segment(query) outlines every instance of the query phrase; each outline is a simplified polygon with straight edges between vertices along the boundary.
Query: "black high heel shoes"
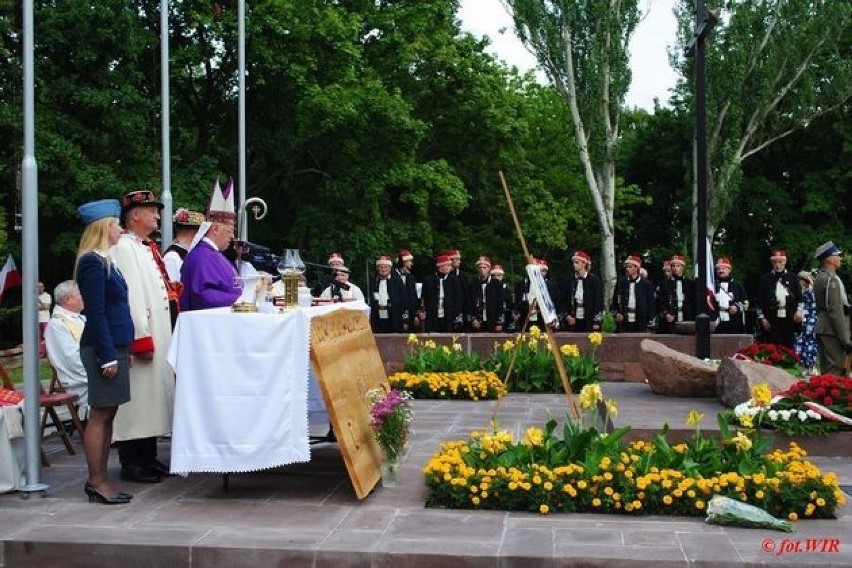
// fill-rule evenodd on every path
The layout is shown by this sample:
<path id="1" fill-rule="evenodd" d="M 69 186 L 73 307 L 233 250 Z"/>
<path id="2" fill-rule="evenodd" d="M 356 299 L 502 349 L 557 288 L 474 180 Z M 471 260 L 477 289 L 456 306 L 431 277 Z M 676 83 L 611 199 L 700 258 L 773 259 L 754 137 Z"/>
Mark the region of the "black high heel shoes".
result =
<path id="1" fill-rule="evenodd" d="M 124 492 L 118 492 L 116 496 L 117 497 L 109 498 L 99 492 L 87 481 L 84 486 L 84 490 L 90 502 L 111 505 L 124 504 L 129 503 L 132 498 L 132 495 Z"/>

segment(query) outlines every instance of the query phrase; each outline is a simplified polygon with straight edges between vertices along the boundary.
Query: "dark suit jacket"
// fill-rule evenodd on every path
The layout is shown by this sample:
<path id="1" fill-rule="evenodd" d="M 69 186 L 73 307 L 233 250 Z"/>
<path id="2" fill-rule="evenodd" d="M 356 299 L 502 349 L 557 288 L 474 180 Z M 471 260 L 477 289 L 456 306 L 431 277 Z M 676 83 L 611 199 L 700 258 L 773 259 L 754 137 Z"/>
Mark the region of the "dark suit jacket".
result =
<path id="1" fill-rule="evenodd" d="M 423 302 L 426 313 L 426 332 L 448 332 L 461 331 L 463 326 L 464 306 L 464 299 L 459 278 L 451 273 L 444 278 L 444 321 L 443 326 L 439 326 L 438 317 L 439 280 L 442 275 L 434 273 L 427 277 L 423 284 Z"/>
<path id="2" fill-rule="evenodd" d="M 763 274 L 759 282 L 757 307 L 758 311 L 758 318 L 763 317 L 773 321 L 777 319 L 778 304 L 775 293 L 776 282 L 780 281 L 787 291 L 785 319 L 792 321 L 798 306 L 802 301 L 801 288 L 796 274 L 786 268 L 779 276 L 773 270 Z"/>
<path id="3" fill-rule="evenodd" d="M 468 283 L 468 305 L 471 310 L 469 316 L 471 321 L 477 320 L 482 324 L 483 310 L 486 317 L 485 325 L 478 331 L 495 331 L 495 326 L 504 325 L 503 306 L 503 288 L 501 282 L 493 278 L 489 277 L 485 286 L 484 297 L 483 296 L 482 282 L 477 278 Z"/>
<path id="4" fill-rule="evenodd" d="M 568 331 L 591 331 L 594 324 L 601 324 L 604 307 L 602 280 L 592 273 L 587 273 L 583 285 L 583 302 L 584 318 Z M 577 284 L 577 277 L 573 276 L 563 283 L 562 292 L 562 302 L 558 310 L 562 318 L 566 316 L 576 317 L 578 307 L 576 302 L 575 295 Z"/>
<path id="5" fill-rule="evenodd" d="M 402 333 L 404 318 L 408 316 L 408 306 L 409 302 L 405 288 L 401 278 L 398 274 L 391 273 L 387 280 L 387 287 L 389 316 L 393 333 Z M 375 275 L 370 278 L 369 285 L 369 295 L 366 299 L 371 308 L 370 317 L 371 325 L 376 332 L 379 316 L 379 306 L 375 295 L 378 291 L 380 279 Z"/>
<path id="6" fill-rule="evenodd" d="M 114 346 L 130 346 L 134 337 L 134 328 L 130 313 L 127 284 L 118 269 L 114 267 L 108 269 L 105 259 L 96 253 L 90 252 L 81 257 L 77 265 L 76 280 L 84 302 L 84 314 L 87 318 L 80 342 L 81 346 L 94 348 L 98 363 L 104 364 L 117 359 Z"/>
<path id="7" fill-rule="evenodd" d="M 635 305 L 636 323 L 641 329 L 651 324 L 655 314 L 655 305 L 654 290 L 652 285 L 649 280 L 639 277 L 636 282 L 635 291 L 636 307 Z M 624 277 L 620 277 L 617 282 L 610 309 L 613 314 L 620 313 L 624 316 L 625 324 L 627 328 L 628 312 L 629 288 L 628 278 Z"/>
<path id="8" fill-rule="evenodd" d="M 657 289 L 657 311 L 659 316 L 658 329 L 661 333 L 675 333 L 675 322 L 668 323 L 665 316 L 669 314 L 677 316 L 677 299 L 676 295 L 677 287 L 677 280 L 673 277 L 662 281 Z M 696 312 L 696 300 L 695 280 L 681 277 L 683 297 L 681 309 L 683 316 L 683 321 L 694 321 Z"/>

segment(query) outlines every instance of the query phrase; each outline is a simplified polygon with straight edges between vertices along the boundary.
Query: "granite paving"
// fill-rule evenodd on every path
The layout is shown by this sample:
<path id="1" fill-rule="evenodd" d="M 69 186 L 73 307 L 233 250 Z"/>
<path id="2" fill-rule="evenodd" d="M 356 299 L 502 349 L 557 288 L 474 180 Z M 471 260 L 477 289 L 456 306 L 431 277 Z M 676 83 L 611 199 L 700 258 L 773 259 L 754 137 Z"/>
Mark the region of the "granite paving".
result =
<path id="1" fill-rule="evenodd" d="M 592 567 L 747 566 L 770 565 L 809 566 L 852 566 L 852 512 L 849 504 L 840 509 L 837 520 L 799 521 L 793 534 L 761 530 L 712 526 L 697 518 L 579 514 L 543 514 L 431 509 L 424 506 L 426 492 L 421 471 L 440 441 L 465 438 L 471 430 L 488 428 L 495 406 L 494 402 L 442 401 L 415 401 L 412 443 L 404 463 L 401 483 L 396 487 L 378 487 L 361 502 L 352 491 L 338 447 L 330 442 L 312 447 L 312 462 L 230 477 L 230 492 L 224 492 L 221 476 L 210 474 L 170 477 L 152 486 L 119 481 L 120 488 L 136 495 L 129 505 L 109 506 L 88 503 L 82 490 L 87 471 L 77 436 L 78 455 L 70 457 L 55 436 L 44 440 L 51 465 L 41 470 L 41 480 L 50 486 L 46 495 L 0 494 L 0 567 L 98 567 L 102 566 L 235 567 L 274 566 L 299 567 Z M 656 431 L 666 422 L 676 431 L 689 432 L 682 422 L 691 409 L 706 413 L 705 429 L 716 428 L 712 416 L 722 408 L 714 399 L 676 399 L 656 396 L 642 383 L 603 383 L 604 395 L 618 399 L 620 411 L 615 426 L 628 423 L 640 431 Z M 496 415 L 500 426 L 521 434 L 526 427 L 541 424 L 550 416 L 562 421 L 568 409 L 564 395 L 512 395 L 499 404 Z M 824 471 L 836 471 L 843 486 L 852 486 L 852 458 L 813 456 L 812 460 Z M 117 454 L 113 450 L 109 475 L 118 480 Z M 169 439 L 160 440 L 160 455 L 168 461 Z M 323 434 L 328 426 L 315 423 L 312 433 Z"/>

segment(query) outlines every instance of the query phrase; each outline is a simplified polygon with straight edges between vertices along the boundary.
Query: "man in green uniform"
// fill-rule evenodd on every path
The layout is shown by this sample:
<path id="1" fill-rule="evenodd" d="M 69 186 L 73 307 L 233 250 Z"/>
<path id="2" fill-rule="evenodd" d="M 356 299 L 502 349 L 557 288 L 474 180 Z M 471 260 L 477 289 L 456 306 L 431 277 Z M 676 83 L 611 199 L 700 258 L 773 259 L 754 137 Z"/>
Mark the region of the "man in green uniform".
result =
<path id="1" fill-rule="evenodd" d="M 844 360 L 846 355 L 852 353 L 852 338 L 850 338 L 850 328 L 849 317 L 850 309 L 849 300 L 843 283 L 836 273 L 842 262 L 841 251 L 830 241 L 818 247 L 815 256 L 821 263 L 821 269 L 815 280 L 814 291 L 818 313 L 816 333 L 820 349 L 819 356 L 821 372 L 845 377 L 846 371 Z"/>

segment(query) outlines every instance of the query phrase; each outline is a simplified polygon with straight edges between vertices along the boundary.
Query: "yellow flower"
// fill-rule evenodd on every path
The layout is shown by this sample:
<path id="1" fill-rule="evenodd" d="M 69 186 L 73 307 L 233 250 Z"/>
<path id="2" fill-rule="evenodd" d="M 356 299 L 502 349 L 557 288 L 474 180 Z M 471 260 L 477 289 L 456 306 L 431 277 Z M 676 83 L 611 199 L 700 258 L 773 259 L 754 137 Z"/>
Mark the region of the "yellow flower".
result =
<path id="1" fill-rule="evenodd" d="M 616 401 L 613 399 L 607 399 L 605 404 L 607 412 L 610 418 L 615 418 L 618 414 L 618 409 Z"/>
<path id="2" fill-rule="evenodd" d="M 601 504 L 601 500 L 598 498 L 594 498 L 592 501 L 592 505 L 595 507 L 599 507 Z"/>
<path id="3" fill-rule="evenodd" d="M 587 384 L 582 389 L 579 395 L 579 401 L 583 410 L 588 410 L 594 408 L 597 404 L 603 400 L 603 395 L 600 386 L 597 384 Z"/>
<path id="4" fill-rule="evenodd" d="M 459 343 L 453 343 L 452 348 L 454 351 L 458 352 L 462 351 L 462 345 Z"/>
<path id="5" fill-rule="evenodd" d="M 601 333 L 597 332 L 591 332 L 588 337 L 590 344 L 594 346 L 598 346 L 602 344 L 603 337 Z"/>
<path id="6" fill-rule="evenodd" d="M 545 504 L 542 504 L 539 509 L 540 513 L 543 514 L 548 514 L 550 509 L 549 510 L 549 506 Z M 532 328 L 535 329 L 537 328 Z"/>
<path id="7" fill-rule="evenodd" d="M 529 447 L 535 446 L 539 446 L 542 444 L 544 435 L 543 431 L 540 429 L 535 427 L 527 428 L 522 444 Z"/>
<path id="8" fill-rule="evenodd" d="M 769 406 L 771 402 L 771 392 L 767 383 L 762 383 L 752 387 L 752 398 L 755 406 Z"/>
<path id="9" fill-rule="evenodd" d="M 794 522 L 798 520 L 798 516 L 795 512 L 791 512 L 790 514 L 789 512 L 788 518 L 789 520 Z"/>
<path id="10" fill-rule="evenodd" d="M 739 418 L 740 425 L 746 428 L 753 428 L 753 416 L 746 414 L 742 414 Z"/>
<path id="11" fill-rule="evenodd" d="M 736 436 L 731 439 L 731 441 L 736 447 L 738 451 L 746 451 L 752 448 L 752 442 L 750 438 L 749 438 L 741 432 L 737 432 Z"/>
<path id="12" fill-rule="evenodd" d="M 410 333 L 407 339 L 407 344 L 410 345 L 415 345 L 418 343 L 418 339 L 416 335 L 414 333 Z"/>
<path id="13" fill-rule="evenodd" d="M 533 326 L 532 328 L 531 326 L 529 333 L 532 339 L 533 338 L 538 338 L 541 334 L 541 330 L 537 327 Z"/>
<path id="14" fill-rule="evenodd" d="M 700 413 L 695 410 L 691 410 L 687 416 L 686 424 L 689 426 L 696 426 L 704 419 L 704 414 Z"/>
<path id="15" fill-rule="evenodd" d="M 669 505 L 671 505 L 673 501 L 672 497 L 669 495 L 665 495 L 662 500 L 663 500 L 664 504 Z"/>
<path id="16" fill-rule="evenodd" d="M 431 339 L 424 342 L 424 347 L 428 349 L 435 349 L 438 345 Z"/>
<path id="17" fill-rule="evenodd" d="M 447 346 L 445 345 L 441 347 L 444 354 L 450 354 L 451 352 L 450 348 Z"/>
<path id="18" fill-rule="evenodd" d="M 705 504 L 703 501 L 699 500 L 695 502 L 695 507 L 700 510 L 705 508 Z"/>
<path id="19" fill-rule="evenodd" d="M 572 357 L 579 357 L 580 353 L 578 346 L 574 344 L 565 344 L 560 347 L 560 351 L 563 356 Z"/>
<path id="20" fill-rule="evenodd" d="M 508 339 L 506 340 L 505 340 L 501 348 L 505 351 L 509 351 L 513 349 L 515 345 L 513 341 L 512 341 Z"/>

